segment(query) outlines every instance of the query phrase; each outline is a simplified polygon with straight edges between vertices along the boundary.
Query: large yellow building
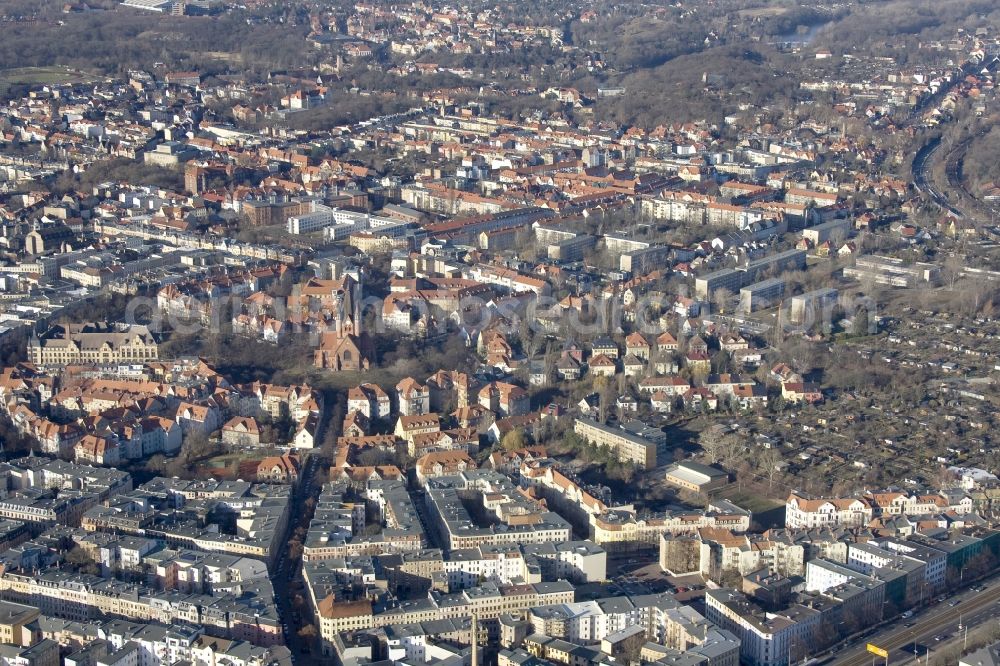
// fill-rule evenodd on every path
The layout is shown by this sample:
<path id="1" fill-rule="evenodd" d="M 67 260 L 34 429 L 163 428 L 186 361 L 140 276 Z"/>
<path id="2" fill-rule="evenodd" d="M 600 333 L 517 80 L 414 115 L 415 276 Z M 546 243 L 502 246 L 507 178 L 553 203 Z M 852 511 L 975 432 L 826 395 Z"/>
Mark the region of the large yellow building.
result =
<path id="1" fill-rule="evenodd" d="M 146 326 L 102 323 L 83 323 L 64 326 L 54 326 L 42 336 L 33 338 L 27 346 L 33 364 L 44 365 L 100 364 L 141 362 L 158 359 L 158 348 L 155 339 Z"/>
<path id="2" fill-rule="evenodd" d="M 34 607 L 0 600 L 0 643 L 8 645 L 16 645 L 24 647 L 32 645 L 35 641 L 35 632 L 29 625 L 35 621 L 40 615 L 40 610 Z"/>

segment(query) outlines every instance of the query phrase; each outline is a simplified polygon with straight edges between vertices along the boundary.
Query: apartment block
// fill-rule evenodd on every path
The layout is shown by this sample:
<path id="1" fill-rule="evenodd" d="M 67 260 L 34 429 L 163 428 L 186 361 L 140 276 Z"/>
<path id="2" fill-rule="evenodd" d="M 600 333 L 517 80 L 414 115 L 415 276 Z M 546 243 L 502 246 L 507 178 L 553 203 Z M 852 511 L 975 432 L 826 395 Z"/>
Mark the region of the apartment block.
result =
<path id="1" fill-rule="evenodd" d="M 608 426 L 586 417 L 580 417 L 575 420 L 574 432 L 595 446 L 610 448 L 615 454 L 618 459 L 624 462 L 632 462 L 644 469 L 650 469 L 656 467 L 658 441 L 651 440 L 632 433 L 624 428 Z"/>
<path id="2" fill-rule="evenodd" d="M 739 294 L 740 298 L 739 305 L 740 312 L 747 314 L 776 305 L 782 299 L 785 289 L 785 281 L 781 278 L 772 278 L 749 285 L 740 289 Z M 709 285 L 706 289 L 712 289 Z"/>

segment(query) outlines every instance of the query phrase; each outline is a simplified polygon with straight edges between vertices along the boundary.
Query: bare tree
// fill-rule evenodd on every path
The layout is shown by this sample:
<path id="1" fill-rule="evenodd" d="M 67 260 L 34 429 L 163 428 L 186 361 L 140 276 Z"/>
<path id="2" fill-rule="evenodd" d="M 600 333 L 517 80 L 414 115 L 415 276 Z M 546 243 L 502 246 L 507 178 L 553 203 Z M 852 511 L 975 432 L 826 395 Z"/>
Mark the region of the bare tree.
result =
<path id="1" fill-rule="evenodd" d="M 732 293 L 728 288 L 720 287 L 713 292 L 713 300 L 719 313 L 724 313 L 730 302 L 733 297 Z"/>
<path id="2" fill-rule="evenodd" d="M 741 462 L 746 452 L 746 447 L 740 438 L 734 434 L 728 434 L 723 439 L 721 446 L 721 452 L 723 465 L 728 469 L 733 469 Z"/>
<path id="3" fill-rule="evenodd" d="M 767 478 L 769 493 L 773 488 L 773 483 L 775 478 L 779 472 L 778 466 L 781 461 L 781 455 L 774 446 L 764 449 L 759 453 L 756 460 L 759 474 Z"/>
<path id="4" fill-rule="evenodd" d="M 965 264 L 965 259 L 956 252 L 952 252 L 945 259 L 943 263 L 944 274 L 950 283 L 950 288 L 954 290 L 956 282 L 962 275 Z"/>
<path id="5" fill-rule="evenodd" d="M 718 460 L 722 445 L 722 437 L 710 429 L 701 432 L 699 436 L 699 444 L 702 448 L 708 462 L 712 463 Z"/>

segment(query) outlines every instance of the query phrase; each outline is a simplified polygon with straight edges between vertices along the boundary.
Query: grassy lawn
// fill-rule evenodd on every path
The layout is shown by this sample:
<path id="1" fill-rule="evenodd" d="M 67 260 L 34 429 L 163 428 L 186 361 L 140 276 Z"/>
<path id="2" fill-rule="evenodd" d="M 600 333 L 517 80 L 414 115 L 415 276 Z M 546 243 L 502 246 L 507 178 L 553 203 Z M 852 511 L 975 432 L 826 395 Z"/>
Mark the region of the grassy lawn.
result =
<path id="1" fill-rule="evenodd" d="M 57 84 L 83 81 L 91 78 L 82 73 L 58 66 L 49 67 L 30 67 L 0 70 L 0 85 L 32 85 Z"/>
<path id="2" fill-rule="evenodd" d="M 205 51 L 198 54 L 198 56 L 207 59 L 218 60 L 224 62 L 235 64 L 242 64 L 244 60 L 242 53 L 232 53 L 224 51 Z"/>
<path id="3" fill-rule="evenodd" d="M 208 467 L 225 467 L 228 463 L 248 457 L 252 454 L 239 452 L 227 452 L 209 458 L 202 462 Z"/>
<path id="4" fill-rule="evenodd" d="M 772 510 L 779 507 L 784 507 L 784 502 L 766 497 L 745 490 L 741 491 L 734 487 L 727 490 L 723 490 L 717 497 L 728 500 L 745 509 L 750 511 L 755 514 Z"/>
<path id="5" fill-rule="evenodd" d="M 740 17 L 749 18 L 757 18 L 782 15 L 788 11 L 786 7 L 772 6 L 770 7 L 765 7 L 749 9 L 738 10 L 737 13 Z"/>
<path id="6" fill-rule="evenodd" d="M 259 459 L 273 451 L 268 447 L 262 447 L 261 449 L 252 451 L 244 451 L 228 452 L 217 455 L 200 462 L 195 466 L 199 469 L 206 470 L 226 470 L 234 472 L 238 471 L 241 463 L 246 460 Z"/>

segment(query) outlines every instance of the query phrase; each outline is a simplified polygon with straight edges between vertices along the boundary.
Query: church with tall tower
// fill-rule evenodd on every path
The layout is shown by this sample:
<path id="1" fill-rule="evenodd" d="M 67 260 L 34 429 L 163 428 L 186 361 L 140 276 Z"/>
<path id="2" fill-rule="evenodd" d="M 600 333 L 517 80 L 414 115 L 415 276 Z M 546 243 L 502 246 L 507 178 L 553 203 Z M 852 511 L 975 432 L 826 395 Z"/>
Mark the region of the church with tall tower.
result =
<path id="1" fill-rule="evenodd" d="M 314 365 L 319 368 L 337 371 L 364 371 L 371 367 L 373 348 L 369 334 L 362 330 L 361 304 L 363 287 L 363 277 L 356 280 L 350 274 L 334 280 L 311 279 L 300 291 L 301 303 L 313 313 L 318 307 L 323 315 L 324 327 L 320 334 L 318 346 L 314 353 Z"/>

